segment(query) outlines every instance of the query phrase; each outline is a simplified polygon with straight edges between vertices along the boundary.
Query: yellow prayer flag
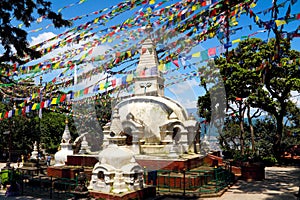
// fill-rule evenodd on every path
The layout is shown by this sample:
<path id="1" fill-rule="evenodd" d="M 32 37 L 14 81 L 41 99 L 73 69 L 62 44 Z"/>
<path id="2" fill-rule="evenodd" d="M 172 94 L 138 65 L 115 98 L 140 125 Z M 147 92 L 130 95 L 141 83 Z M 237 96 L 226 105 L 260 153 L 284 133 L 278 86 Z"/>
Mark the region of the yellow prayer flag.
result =
<path id="1" fill-rule="evenodd" d="M 286 21 L 284 20 L 275 20 L 276 25 L 279 26 L 286 24 Z"/>
<path id="2" fill-rule="evenodd" d="M 237 40 L 233 40 L 232 43 L 233 44 L 237 43 L 241 41 L 240 39 L 235 39 Z"/>
<path id="3" fill-rule="evenodd" d="M 149 3 L 151 5 L 155 4 L 155 0 L 150 0 Z"/>
<path id="4" fill-rule="evenodd" d="M 215 32 L 213 31 L 209 33 L 209 38 L 213 38 L 215 36 Z"/>
<path id="5" fill-rule="evenodd" d="M 200 52 L 198 52 L 193 54 L 192 53 L 192 57 L 200 57 Z"/>
<path id="6" fill-rule="evenodd" d="M 254 3 L 253 1 L 250 5 L 250 8 L 254 8 L 256 5 L 255 1 Z"/>
<path id="7" fill-rule="evenodd" d="M 18 111 L 19 113 L 19 109 L 17 107 L 15 110 L 15 116 L 18 116 L 19 115 Z"/>
<path id="8" fill-rule="evenodd" d="M 259 18 L 256 14 L 255 21 L 258 22 L 259 20 Z"/>
<path id="9" fill-rule="evenodd" d="M 164 71 L 165 68 L 163 63 L 160 63 L 158 67 L 159 72 L 160 71 Z"/>
<path id="10" fill-rule="evenodd" d="M 193 11 L 197 10 L 197 6 L 195 5 L 192 6 L 192 11 Z"/>
<path id="11" fill-rule="evenodd" d="M 128 74 L 126 80 L 127 83 L 131 82 L 133 79 L 133 74 Z"/>
<path id="12" fill-rule="evenodd" d="M 33 93 L 32 95 L 32 99 L 36 98 L 38 95 L 37 93 Z"/>
<path id="13" fill-rule="evenodd" d="M 232 23 L 233 26 L 237 26 L 238 24 L 238 22 L 236 21 Z"/>
<path id="14" fill-rule="evenodd" d="M 98 23 L 99 19 L 99 17 L 94 19 L 94 24 Z"/>
<path id="15" fill-rule="evenodd" d="M 104 83 L 100 83 L 100 90 L 104 90 Z"/>
<path id="16" fill-rule="evenodd" d="M 53 98 L 51 102 L 51 105 L 56 104 L 57 104 L 57 98 Z"/>
<path id="17" fill-rule="evenodd" d="M 58 69 L 60 64 L 60 62 L 58 62 L 54 64 L 53 69 Z"/>
<path id="18" fill-rule="evenodd" d="M 146 9 L 148 13 L 152 13 L 152 9 L 149 7 Z"/>
<path id="19" fill-rule="evenodd" d="M 32 107 L 32 110 L 36 110 L 37 104 L 38 103 L 34 103 Z"/>

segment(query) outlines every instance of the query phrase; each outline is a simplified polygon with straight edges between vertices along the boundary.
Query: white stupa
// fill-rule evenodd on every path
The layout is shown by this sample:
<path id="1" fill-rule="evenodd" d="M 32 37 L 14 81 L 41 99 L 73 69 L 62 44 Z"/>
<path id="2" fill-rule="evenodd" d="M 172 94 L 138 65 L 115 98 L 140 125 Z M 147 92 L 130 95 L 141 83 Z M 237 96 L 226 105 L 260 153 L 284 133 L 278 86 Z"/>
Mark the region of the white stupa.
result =
<path id="1" fill-rule="evenodd" d="M 38 158 L 38 148 L 37 147 L 38 145 L 36 140 L 33 146 L 34 148 L 31 154 L 31 155 L 30 159 L 37 160 Z"/>
<path id="2" fill-rule="evenodd" d="M 159 62 L 155 45 L 151 38 L 147 38 L 142 44 L 139 62 L 137 66 L 135 75 L 133 79 L 134 85 L 134 96 L 123 99 L 114 106 L 112 116 L 112 121 L 103 128 L 104 138 L 103 148 L 107 146 L 109 134 L 112 132 L 117 136 L 121 136 L 126 137 L 124 144 L 136 154 L 137 159 L 140 154 L 142 158 L 144 155 L 158 157 L 156 156 L 165 157 L 169 156 L 176 157 L 186 154 L 193 154 L 199 152 L 200 125 L 195 119 L 190 117 L 185 108 L 178 102 L 164 95 L 164 79 L 162 71 L 158 68 Z"/>
<path id="3" fill-rule="evenodd" d="M 99 162 L 95 164 L 92 173 L 89 189 L 101 192 L 118 194 L 123 193 L 129 192 L 141 189 L 144 187 L 143 182 L 143 169 L 136 161 L 134 157 L 134 152 L 123 146 L 118 146 L 117 144 L 120 136 L 114 136 L 108 138 L 110 144 L 106 148 L 100 152 L 99 157 Z"/>
<path id="4" fill-rule="evenodd" d="M 69 155 L 73 155 L 72 145 L 70 132 L 68 126 L 68 122 L 66 119 L 66 124 L 64 132 L 62 138 L 60 146 L 60 150 L 55 154 L 55 165 L 53 166 L 64 166 L 66 161 L 67 161 L 67 156 Z"/>

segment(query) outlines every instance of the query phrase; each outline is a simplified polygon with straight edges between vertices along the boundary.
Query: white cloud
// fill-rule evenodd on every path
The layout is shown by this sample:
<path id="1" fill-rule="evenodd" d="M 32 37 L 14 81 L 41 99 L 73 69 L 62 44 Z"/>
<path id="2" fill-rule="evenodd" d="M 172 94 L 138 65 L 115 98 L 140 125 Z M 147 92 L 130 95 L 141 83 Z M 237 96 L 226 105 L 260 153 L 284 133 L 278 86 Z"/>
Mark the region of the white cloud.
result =
<path id="1" fill-rule="evenodd" d="M 40 43 L 52 38 L 56 36 L 57 35 L 51 32 L 43 32 L 45 33 L 40 34 L 36 37 L 31 37 L 31 40 L 30 45 L 32 45 L 32 46 Z"/>
<path id="2" fill-rule="evenodd" d="M 291 101 L 295 103 L 297 106 L 298 107 L 300 107 L 300 93 L 297 91 L 291 91 L 291 97 L 292 95 L 291 100 Z"/>
<path id="3" fill-rule="evenodd" d="M 182 104 L 185 108 L 189 109 L 187 108 L 197 108 L 197 100 L 186 99 L 186 100 L 182 102 Z"/>
<path id="4" fill-rule="evenodd" d="M 196 108 L 197 106 L 197 102 L 199 94 L 200 89 L 199 84 L 196 79 L 193 79 L 178 83 L 168 87 L 166 91 L 165 89 L 166 95 L 182 104 L 185 108 Z"/>
<path id="5" fill-rule="evenodd" d="M 94 47 L 92 53 L 88 58 L 96 57 L 96 56 L 100 55 L 104 55 L 107 50 L 111 49 L 112 48 L 108 45 L 102 45 Z"/>
<path id="6" fill-rule="evenodd" d="M 194 79 L 190 79 L 192 80 L 185 81 L 174 85 L 169 88 L 171 91 L 172 92 L 178 94 L 185 94 L 187 91 L 192 90 L 194 86 L 198 86 L 200 84 Z"/>

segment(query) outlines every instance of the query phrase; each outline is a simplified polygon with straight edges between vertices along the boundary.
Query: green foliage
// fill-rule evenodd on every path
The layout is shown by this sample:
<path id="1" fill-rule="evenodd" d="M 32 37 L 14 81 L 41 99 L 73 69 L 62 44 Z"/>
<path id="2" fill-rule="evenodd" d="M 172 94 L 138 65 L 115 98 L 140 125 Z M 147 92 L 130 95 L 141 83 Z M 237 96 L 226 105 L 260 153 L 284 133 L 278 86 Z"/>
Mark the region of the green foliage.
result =
<path id="1" fill-rule="evenodd" d="M 265 165 L 266 166 L 274 166 L 277 162 L 278 164 L 278 160 L 273 156 L 267 156 L 265 157 L 264 158 L 263 156 L 262 161 Z"/>
<path id="2" fill-rule="evenodd" d="M 27 116 L 15 116 L 12 118 L 7 119 L 3 119 L 0 124 L 0 151 L 8 151 L 9 145 L 9 140 L 11 140 L 12 145 L 10 149 L 20 151 L 25 154 L 30 153 L 32 150 L 34 142 L 36 141 L 40 142 L 42 146 L 47 152 L 52 153 L 56 152 L 59 144 L 60 144 L 62 135 L 65 127 L 65 115 L 53 112 L 50 112 L 44 109 L 42 119 L 39 118 L 36 112 L 27 113 Z M 69 127 L 73 140 L 78 136 L 75 128 L 72 119 L 69 119 Z M 6 108 L 0 111 L 5 111 L 12 108 L 7 105 L 0 103 L 0 108 Z M 10 135 L 5 135 L 2 133 L 6 131 L 10 131 Z"/>
<path id="3" fill-rule="evenodd" d="M 44 144 L 44 147 L 48 153 L 55 153 L 57 150 L 61 142 L 61 138 L 65 128 L 65 125 L 66 117 L 62 114 L 57 113 L 53 112 L 43 112 L 43 116 L 40 122 L 40 138 L 41 144 Z M 68 125 L 73 141 L 75 140 L 75 139 L 78 135 L 73 125 L 72 119 L 68 119 L 69 123 Z"/>
<path id="4" fill-rule="evenodd" d="M 228 52 L 227 58 L 220 57 L 216 59 L 214 68 L 213 69 L 210 62 L 206 70 L 201 67 L 201 76 L 205 77 L 205 81 L 201 81 L 201 85 L 206 89 L 209 83 L 215 83 L 213 76 L 206 76 L 207 75 L 218 69 L 222 78 L 226 94 L 226 98 L 227 110 L 231 110 L 234 116 L 238 117 L 241 127 L 244 122 L 244 112 L 247 107 L 256 108 L 263 110 L 273 117 L 275 126 L 274 137 L 270 140 L 273 153 L 278 158 L 280 157 L 282 146 L 281 144 L 284 131 L 283 121 L 285 117 L 290 115 L 290 119 L 298 123 L 299 114 L 295 110 L 295 104 L 290 101 L 291 91 L 299 91 L 300 76 L 299 65 L 295 60 L 300 58 L 300 52 L 290 49 L 290 42 L 285 39 L 271 39 L 267 42 L 257 38 L 253 38 L 242 41 L 235 49 Z M 211 89 L 207 90 L 206 94 L 198 99 L 198 105 L 200 116 L 211 118 L 211 101 L 208 97 L 212 90 L 217 91 L 223 85 L 219 84 L 215 84 Z M 240 141 L 243 149 L 243 141 L 247 133 L 241 128 Z M 280 51 L 277 50 L 279 47 Z"/>
<path id="5" fill-rule="evenodd" d="M 15 0 L 11 1 L 1 1 L 1 5 L 0 10 L 1 13 L 0 18 L 1 24 L 0 29 L 0 33 L 1 45 L 5 51 L 0 58 L 0 63 L 11 61 L 15 61 L 22 62 L 21 58 L 24 58 L 26 54 L 32 58 L 36 58 L 40 56 L 40 52 L 36 51 L 29 47 L 27 40 L 27 33 L 22 27 L 17 25 L 21 24 L 28 28 L 31 24 L 31 22 L 36 20 L 35 16 L 39 17 L 43 17 L 53 22 L 55 27 L 57 28 L 65 26 L 69 26 L 72 24 L 68 21 L 63 19 L 61 13 L 56 13 L 51 10 L 51 2 L 43 0 L 36 1 L 20 0 Z M 13 51 L 13 47 L 18 52 L 14 53 Z M 14 19 L 13 21 L 10 19 Z"/>

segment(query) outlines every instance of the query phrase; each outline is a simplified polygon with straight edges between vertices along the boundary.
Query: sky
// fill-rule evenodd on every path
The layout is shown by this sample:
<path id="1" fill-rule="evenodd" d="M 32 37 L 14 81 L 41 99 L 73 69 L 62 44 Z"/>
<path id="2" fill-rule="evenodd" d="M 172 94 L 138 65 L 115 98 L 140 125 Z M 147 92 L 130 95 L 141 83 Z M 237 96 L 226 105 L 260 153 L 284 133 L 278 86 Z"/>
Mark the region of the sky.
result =
<path id="1" fill-rule="evenodd" d="M 106 8 L 108 8 L 123 1 L 120 0 L 86 0 L 79 4 L 78 5 L 79 0 L 66 0 L 62 1 L 56 0 L 52 0 L 52 7 L 54 11 L 64 8 L 61 12 L 65 19 L 73 18 L 78 16 L 82 16 L 82 19 L 75 21 L 72 27 L 66 28 L 55 29 L 51 26 L 46 29 L 47 25 L 51 24 L 50 21 L 44 20 L 40 23 L 32 22 L 32 26 L 28 30 L 28 39 L 32 45 L 46 40 L 79 25 L 88 22 L 99 15 L 90 15 L 90 13 Z M 165 93 L 168 96 L 180 102 L 185 108 L 196 108 L 196 104 L 198 96 L 203 94 L 204 90 L 199 85 L 199 79 L 192 76 L 189 80 L 172 85 L 166 88 Z M 241 30 L 230 36 L 231 41 L 263 29 L 258 27 L 250 16 L 242 15 L 241 19 L 236 19 L 239 23 L 237 27 L 243 27 Z M 127 19 L 135 16 L 134 12 L 141 8 L 140 7 L 120 15 L 99 29 L 103 29 L 115 24 L 119 24 L 123 22 Z M 220 42 L 215 38 L 202 42 L 193 48 L 192 52 L 201 51 L 212 47 L 219 46 Z M 175 79 L 180 79 L 180 75 L 196 70 L 196 67 L 191 67 L 193 68 L 176 70 L 171 74 L 166 74 L 166 83 Z M 253 9 L 254 12 L 259 12 L 272 7 L 272 0 L 258 0 L 256 5 Z M 295 30 L 299 25 L 299 19 L 284 26 L 284 30 L 289 31 Z M 263 32 L 255 36 L 265 40 L 274 36 L 272 32 Z M 64 51 L 60 49 L 38 60 L 29 62 L 29 64 L 41 62 L 43 59 L 54 57 L 56 53 Z M 53 77 L 58 75 L 62 71 L 59 70 L 50 74 L 43 75 L 45 81 L 50 81 Z M 291 14 L 300 13 L 300 0 L 291 8 Z M 93 54 L 103 54 L 112 44 L 100 47 L 97 51 L 93 51 Z M 300 39 L 295 37 L 292 43 L 292 48 L 295 49 L 300 50 Z M 284 7 L 280 9 L 279 17 L 284 16 L 290 1 L 287 1 Z M 271 19 L 269 12 L 265 16 L 263 13 L 258 15 L 264 22 Z M 87 84 L 91 84 L 98 80 L 99 76 L 90 78 L 92 82 L 85 82 L 79 87 L 83 87 Z M 81 43 L 66 47 L 64 50 L 79 47 Z M 178 1 L 176 0 L 171 0 L 164 5 L 169 5 Z M 86 66 L 86 69 L 81 69 L 83 71 L 94 67 L 92 66 Z M 277 2 L 278 4 L 286 1 L 282 0 Z M 42 28 L 43 29 L 35 32 L 38 28 Z M 207 64 L 201 62 L 200 66 Z M 249 25 L 253 25 L 250 30 Z M 238 44 L 234 44 L 232 48 L 233 48 Z M 198 62 L 195 58 L 194 62 Z"/>

